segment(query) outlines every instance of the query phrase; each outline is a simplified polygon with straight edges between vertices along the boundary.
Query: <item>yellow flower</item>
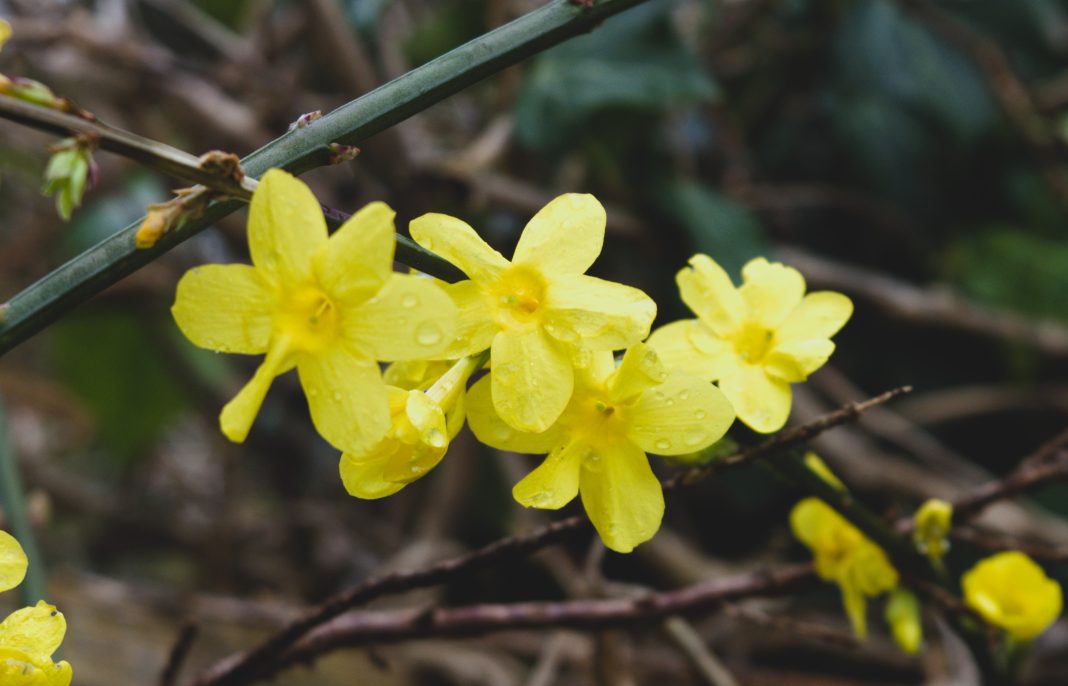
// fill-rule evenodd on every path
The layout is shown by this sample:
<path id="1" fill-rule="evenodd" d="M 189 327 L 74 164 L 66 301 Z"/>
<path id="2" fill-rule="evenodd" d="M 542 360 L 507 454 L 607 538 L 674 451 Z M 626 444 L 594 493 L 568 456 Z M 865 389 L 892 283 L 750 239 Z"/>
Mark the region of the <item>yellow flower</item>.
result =
<path id="1" fill-rule="evenodd" d="M 1046 630 L 1059 617 L 1062 607 L 1062 589 L 1056 581 L 1047 577 L 1042 568 L 1026 555 L 1016 550 L 999 553 L 980 561 L 962 577 L 962 585 L 966 604 L 980 614 L 987 622 L 1004 630 L 1016 641 L 1030 641 Z"/>
<path id="2" fill-rule="evenodd" d="M 21 546 L 16 539 L 6 532 L 0 530 L 0 591 L 7 591 L 19 585 L 25 577 L 28 565 L 27 557 Z"/>
<path id="3" fill-rule="evenodd" d="M 805 498 L 795 506 L 790 515 L 791 528 L 795 536 L 813 552 L 818 576 L 839 585 L 845 609 L 857 636 L 863 639 L 867 635 L 866 612 L 866 599 L 891 590 L 897 586 L 898 574 L 881 549 L 827 504 L 816 498 Z"/>
<path id="4" fill-rule="evenodd" d="M 0 19 L 0 50 L 10 37 L 12 33 L 12 29 L 10 25 L 6 20 Z"/>
<path id="5" fill-rule="evenodd" d="M 919 603 L 915 595 L 906 589 L 899 587 L 892 592 L 885 611 L 885 617 L 895 641 L 903 651 L 911 655 L 918 651 L 923 639 L 922 623 Z"/>
<path id="6" fill-rule="evenodd" d="M 438 464 L 445 455 L 450 441 L 462 428 L 465 416 L 464 393 L 467 380 L 481 365 L 481 357 L 467 357 L 445 368 L 444 374 L 438 371 L 444 363 L 397 363 L 386 370 L 386 379 L 407 387 L 388 386 L 392 424 L 385 438 L 369 450 L 361 453 L 347 452 L 342 455 L 339 466 L 342 481 L 349 494 L 360 498 L 375 499 L 391 495 L 426 474 Z"/>
<path id="7" fill-rule="evenodd" d="M 716 381 L 735 408 L 738 418 L 757 432 L 768 433 L 779 430 L 787 420 L 791 404 L 790 384 L 802 381 L 826 362 L 835 347 L 829 338 L 842 327 L 852 314 L 852 303 L 846 296 L 831 292 L 815 292 L 805 295 L 805 282 L 799 271 L 779 263 L 770 263 L 764 258 L 753 259 L 743 267 L 743 285 L 736 289 L 725 271 L 708 256 L 697 254 L 676 276 L 682 299 L 698 318 L 674 322 L 656 330 L 648 341 L 669 367 L 676 367 L 710 381 Z"/>
<path id="8" fill-rule="evenodd" d="M 55 664 L 50 657 L 62 642 L 66 631 L 65 617 L 55 607 L 42 600 L 35 607 L 21 609 L 9 615 L 0 625 L 0 682 L 5 686 L 69 686 L 72 678 L 72 668 L 65 660 Z"/>
<path id="9" fill-rule="evenodd" d="M 584 275 L 601 251 L 605 227 L 605 211 L 592 195 L 568 194 L 553 199 L 530 220 L 519 240 L 511 262 L 487 245 L 468 224 L 447 215 L 427 214 L 411 222 L 411 235 L 420 245 L 444 257 L 464 271 L 470 279 L 447 287 L 460 312 L 458 332 L 445 356 L 455 358 L 492 348 L 492 402 L 501 418 L 516 429 L 532 432 L 544 431 L 560 416 L 572 394 L 575 366 L 587 365 L 590 352 L 620 350 L 646 338 L 656 311 L 655 303 L 640 290 Z"/>
<path id="10" fill-rule="evenodd" d="M 948 536 L 952 525 L 952 519 L 953 509 L 951 503 L 938 499 L 928 499 L 917 511 L 915 517 L 915 527 L 913 531 L 913 540 L 919 552 L 928 556 L 934 563 L 940 561 L 949 548 Z"/>
<path id="11" fill-rule="evenodd" d="M 243 442 L 274 377 L 296 367 L 318 432 L 340 450 L 364 451 L 379 441 L 390 427 L 389 396 L 376 361 L 437 357 L 452 337 L 456 311 L 450 299 L 432 281 L 391 271 L 395 247 L 392 209 L 380 202 L 372 203 L 360 210 L 330 238 L 319 203 L 306 185 L 282 170 L 269 170 L 261 180 L 251 202 L 248 231 L 252 265 L 208 265 L 192 269 L 180 280 L 172 312 L 180 329 L 197 346 L 223 352 L 267 355 L 250 382 L 224 408 L 220 416 L 221 431 L 233 441 Z"/>
<path id="12" fill-rule="evenodd" d="M 543 433 L 518 432 L 502 419 L 491 399 L 493 376 L 500 372 L 494 367 L 489 375 L 473 385 L 468 395 L 468 421 L 478 440 L 498 449 L 548 455 L 542 464 L 514 486 L 513 497 L 524 506 L 558 510 L 579 495 L 589 517 L 607 547 L 625 554 L 657 532 L 665 509 L 661 485 L 651 470 L 646 453 L 677 456 L 707 447 L 723 436 L 735 416 L 723 393 L 703 381 L 678 372 L 669 375 L 652 350 L 640 343 L 628 350 L 617 368 L 611 352 L 595 353 L 588 367 L 577 371 L 573 396 L 558 420 Z"/>

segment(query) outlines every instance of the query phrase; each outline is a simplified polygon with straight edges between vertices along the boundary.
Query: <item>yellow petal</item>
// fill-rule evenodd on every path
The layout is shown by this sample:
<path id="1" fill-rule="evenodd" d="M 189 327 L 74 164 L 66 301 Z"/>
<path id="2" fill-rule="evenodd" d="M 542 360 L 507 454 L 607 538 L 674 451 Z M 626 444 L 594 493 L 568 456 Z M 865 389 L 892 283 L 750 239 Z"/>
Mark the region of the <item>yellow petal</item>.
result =
<path id="1" fill-rule="evenodd" d="M 919 603 L 915 595 L 904 588 L 898 588 L 891 595 L 886 605 L 885 616 L 886 621 L 890 626 L 894 640 L 903 651 L 908 654 L 914 654 L 919 650 L 923 637 L 922 622 Z"/>
<path id="2" fill-rule="evenodd" d="M 646 338 L 656 313 L 656 305 L 642 290 L 580 274 L 564 274 L 551 277 L 547 297 L 545 329 L 557 339 L 573 345 L 581 345 L 592 350 L 621 350 Z"/>
<path id="3" fill-rule="evenodd" d="M 344 487 L 350 495 L 363 499 L 378 499 L 394 494 L 403 488 L 407 483 L 386 480 L 384 473 L 400 443 L 394 439 L 386 439 L 373 451 L 365 456 L 358 457 L 350 453 L 342 453 L 339 464 L 339 471 Z"/>
<path id="4" fill-rule="evenodd" d="M 515 500 L 524 506 L 545 509 L 558 509 L 570 503 L 578 493 L 580 470 L 583 460 L 589 452 L 589 447 L 580 441 L 572 441 L 553 450 L 540 465 L 514 486 L 512 493 Z"/>
<path id="5" fill-rule="evenodd" d="M 466 406 L 468 424 L 479 441 L 496 449 L 533 454 L 547 454 L 563 440 L 561 430 L 555 425 L 545 432 L 538 433 L 522 432 L 505 423 L 499 416 L 493 405 L 491 390 L 492 386 L 491 375 L 486 375 L 472 386 L 467 393 Z"/>
<path id="6" fill-rule="evenodd" d="M 271 334 L 274 296 L 256 268 L 246 265 L 206 265 L 190 269 L 179 281 L 172 313 L 179 328 L 185 336 L 197 346 L 221 352 L 251 354 L 260 354 L 266 351 Z"/>
<path id="7" fill-rule="evenodd" d="M 0 684 L 7 686 L 69 686 L 72 679 L 72 671 L 70 665 L 65 661 L 56 664 L 47 656 L 34 655 L 18 649 L 0 647 Z"/>
<path id="8" fill-rule="evenodd" d="M 457 218 L 437 213 L 430 213 L 418 217 L 410 223 L 410 232 L 412 237 L 419 245 L 441 256 L 462 270 L 470 279 L 481 282 L 494 279 L 501 271 L 509 267 L 509 262 L 502 255 L 487 244 L 470 225 Z"/>
<path id="9" fill-rule="evenodd" d="M 734 358 L 730 344 L 714 335 L 701 320 L 689 319 L 669 323 L 653 331 L 648 341 L 648 345 L 653 348 L 668 369 L 674 369 L 708 381 L 715 381 L 729 368 Z M 695 345 L 696 340 L 701 340 L 702 346 Z"/>
<path id="10" fill-rule="evenodd" d="M 362 208 L 350 218 L 324 243 L 317 249 L 312 259 L 313 268 L 319 283 L 331 298 L 349 306 L 361 303 L 379 291 L 391 276 L 395 246 L 394 211 L 383 202 L 372 202 Z"/>
<path id="11" fill-rule="evenodd" d="M 491 350 L 493 404 L 499 416 L 508 424 L 519 430 L 535 433 L 547 430 L 561 414 L 571 397 L 574 380 L 571 362 L 563 346 L 550 338 L 540 327 L 501 331 L 494 339 Z"/>
<path id="12" fill-rule="evenodd" d="M 742 321 L 744 302 L 725 271 L 707 255 L 696 254 L 689 261 L 689 267 L 684 268 L 677 273 L 676 278 L 682 300 L 712 332 L 720 336 L 726 336 Z"/>
<path id="13" fill-rule="evenodd" d="M 232 441 L 240 443 L 245 440 L 273 379 L 277 376 L 293 368 L 295 359 L 285 342 L 279 342 L 269 348 L 265 359 L 257 369 L 253 377 L 230 402 L 225 405 L 220 415 L 220 429 Z"/>
<path id="14" fill-rule="evenodd" d="M 457 323 L 454 336 L 443 354 L 446 358 L 455 359 L 477 353 L 490 347 L 493 339 L 499 329 L 483 293 L 478 284 L 468 279 L 445 287 L 446 292 L 458 310 Z"/>
<path id="15" fill-rule="evenodd" d="M 416 441 L 404 455 L 402 460 L 399 455 L 389 462 L 384 471 L 384 478 L 393 482 L 409 483 L 422 477 L 438 465 L 446 453 L 449 443 L 448 431 L 445 418 L 440 406 L 433 402 L 423 391 L 413 391 L 406 394 L 405 417 L 415 434 Z"/>
<path id="16" fill-rule="evenodd" d="M 368 450 L 385 437 L 390 427 L 390 417 L 386 386 L 382 380 L 378 365 L 372 360 L 356 356 L 343 345 L 333 345 L 314 355 L 303 355 L 298 364 L 299 377 L 307 399 L 313 423 L 322 437 L 339 450 L 358 453 Z"/>
<path id="17" fill-rule="evenodd" d="M 768 374 L 788 383 L 797 383 L 805 381 L 810 375 L 824 365 L 835 349 L 835 344 L 826 338 L 777 345 L 761 362 Z"/>
<path id="18" fill-rule="evenodd" d="M 764 258 L 760 257 L 750 261 L 744 266 L 742 271 L 744 282 L 738 291 L 746 304 L 749 317 L 769 329 L 774 329 L 781 325 L 802 300 L 805 289 L 805 283 L 801 274 L 795 269 L 779 263 L 770 263 Z"/>
<path id="19" fill-rule="evenodd" d="M 867 608 L 865 595 L 848 581 L 841 582 L 840 586 L 844 608 L 852 626 L 853 632 L 858 639 L 864 640 L 867 636 L 866 612 Z"/>
<path id="20" fill-rule="evenodd" d="M 12 34 L 12 30 L 10 24 L 6 21 L 0 18 L 0 49 L 6 43 Z"/>
<path id="21" fill-rule="evenodd" d="M 580 491 L 584 508 L 606 546 L 616 552 L 629 553 L 636 546 L 653 537 L 659 528 L 664 512 L 664 500 L 661 486 L 651 469 L 647 457 L 636 445 L 624 439 L 611 444 L 592 447 L 594 452 L 584 460 L 580 476 Z"/>
<path id="22" fill-rule="evenodd" d="M 663 383 L 668 377 L 668 372 L 653 349 L 644 344 L 639 343 L 627 349 L 618 368 L 614 370 L 608 382 L 609 398 L 615 403 L 624 403 L 638 397 L 643 391 Z"/>
<path id="23" fill-rule="evenodd" d="M 295 177 L 280 169 L 270 169 L 263 175 L 250 203 L 248 227 L 248 239 L 253 264 L 278 284 L 298 284 L 309 279 L 311 272 L 311 260 L 317 249 L 327 241 L 327 228 L 321 207 L 309 188 Z"/>
<path id="24" fill-rule="evenodd" d="M 513 262 L 532 265 L 545 274 L 582 274 L 592 265 L 602 250 L 607 216 L 603 207 L 592 194 L 572 194 L 560 195 L 548 203 L 528 222 L 519 240 L 513 256 Z"/>
<path id="25" fill-rule="evenodd" d="M 24 651 L 34 656 L 51 656 L 62 642 L 66 631 L 66 623 L 63 614 L 57 611 L 55 607 L 42 600 L 33 607 L 24 608 L 11 613 L 0 625 L 0 646 Z"/>
<path id="26" fill-rule="evenodd" d="M 19 585 L 24 579 L 28 565 L 27 557 L 21 546 L 15 538 L 6 532 L 0 530 L 0 591 L 7 591 Z"/>
<path id="27" fill-rule="evenodd" d="M 829 338 L 839 331 L 849 319 L 853 311 L 853 304 L 849 298 L 839 293 L 824 291 L 820 291 L 807 294 L 777 329 L 775 335 L 776 342 L 783 344 Z"/>
<path id="28" fill-rule="evenodd" d="M 434 359 L 442 357 L 446 348 L 454 338 L 457 315 L 455 306 L 443 289 L 431 280 L 411 275 L 393 274 L 382 289 L 372 298 L 344 316 L 342 322 L 345 337 L 368 356 L 381 360 Z"/>
<path id="29" fill-rule="evenodd" d="M 789 519 L 791 529 L 795 537 L 811 549 L 815 547 L 818 541 L 823 537 L 823 533 L 830 520 L 826 514 L 831 508 L 817 498 L 809 497 L 798 502 L 791 511 Z"/>
<path id="30" fill-rule="evenodd" d="M 720 379 L 719 386 L 736 411 L 738 419 L 755 431 L 762 433 L 770 433 L 781 429 L 787 421 L 791 406 L 791 392 L 788 383 L 767 375 L 762 367 L 745 364 L 739 364 L 731 367 Z"/>
<path id="31" fill-rule="evenodd" d="M 735 417 L 734 410 L 722 392 L 713 385 L 695 377 L 676 372 L 663 383 L 644 392 L 628 414 L 627 436 L 644 451 L 660 455 L 680 455 L 702 450 L 723 437 Z"/>

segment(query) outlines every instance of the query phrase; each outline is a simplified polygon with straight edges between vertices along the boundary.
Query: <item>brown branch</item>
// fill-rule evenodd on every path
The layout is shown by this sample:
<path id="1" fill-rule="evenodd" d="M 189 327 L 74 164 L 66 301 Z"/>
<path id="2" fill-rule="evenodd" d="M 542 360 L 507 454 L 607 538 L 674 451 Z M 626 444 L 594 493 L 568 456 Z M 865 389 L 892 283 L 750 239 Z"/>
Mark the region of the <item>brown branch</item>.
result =
<path id="1" fill-rule="evenodd" d="M 199 631 L 198 625 L 192 622 L 187 622 L 182 628 L 171 650 L 161 674 L 159 682 L 160 686 L 172 686 L 176 681 L 180 671 L 187 657 Z"/>
<path id="2" fill-rule="evenodd" d="M 313 632 L 275 659 L 271 672 L 294 663 L 307 661 L 338 648 L 430 637 L 470 637 L 498 631 L 559 627 L 588 629 L 611 628 L 641 624 L 675 615 L 691 615 L 715 609 L 726 601 L 755 596 L 784 593 L 816 579 L 811 564 L 797 564 L 732 578 L 712 580 L 673 591 L 652 593 L 634 598 L 477 605 L 455 608 L 415 609 L 376 613 L 362 613 L 337 619 Z"/>
<path id="3" fill-rule="evenodd" d="M 1022 465 L 1005 478 L 987 484 L 978 488 L 954 502 L 954 519 L 959 522 L 975 516 L 985 508 L 996 501 L 1016 495 L 1039 486 L 1052 480 L 1068 477 L 1068 451 L 1061 451 L 1056 457 L 1040 462 L 1025 461 Z"/>
<path id="4" fill-rule="evenodd" d="M 248 683 L 269 670 L 270 659 L 283 651 L 315 628 L 351 609 L 378 597 L 445 582 L 459 575 L 498 564 L 504 559 L 533 552 L 586 529 L 590 523 L 584 515 L 577 515 L 553 523 L 525 534 L 505 538 L 469 554 L 437 563 L 421 570 L 396 572 L 372 579 L 333 596 L 249 651 L 231 656 L 217 663 L 194 682 L 195 686 L 220 686 Z M 709 475 L 740 467 L 753 461 L 802 444 L 824 431 L 856 419 L 866 410 L 886 402 L 910 390 L 905 386 L 864 401 L 848 404 L 807 424 L 785 431 L 762 443 L 717 461 L 708 466 L 682 472 L 664 483 L 665 490 L 684 488 Z"/>
<path id="5" fill-rule="evenodd" d="M 960 527 L 953 529 L 950 533 L 950 538 L 955 541 L 960 541 L 984 550 L 995 552 L 1010 550 L 1016 550 L 1022 552 L 1035 559 L 1051 562 L 1060 562 L 1068 560 L 1068 547 L 1057 547 L 1033 543 L 1029 541 L 1024 541 L 1017 537 L 971 527 Z"/>

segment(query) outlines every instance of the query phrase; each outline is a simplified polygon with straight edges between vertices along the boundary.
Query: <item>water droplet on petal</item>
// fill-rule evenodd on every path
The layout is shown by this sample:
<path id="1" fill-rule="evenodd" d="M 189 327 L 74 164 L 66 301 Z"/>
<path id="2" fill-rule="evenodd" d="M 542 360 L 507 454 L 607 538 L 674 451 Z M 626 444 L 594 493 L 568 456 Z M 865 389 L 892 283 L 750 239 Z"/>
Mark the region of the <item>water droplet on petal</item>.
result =
<path id="1" fill-rule="evenodd" d="M 702 431 L 692 431 L 687 433 L 684 440 L 688 447 L 694 447 L 699 445 L 705 441 L 706 437 L 705 433 Z"/>
<path id="2" fill-rule="evenodd" d="M 658 450 L 667 450 L 671 448 L 672 444 L 670 440 L 666 439 L 659 439 L 654 443 L 654 447 Z"/>
<path id="3" fill-rule="evenodd" d="M 417 296 L 413 294 L 410 293 L 402 295 L 401 302 L 402 307 L 409 309 L 415 308 L 419 304 L 419 300 Z"/>
<path id="4" fill-rule="evenodd" d="M 678 395 L 678 399 L 681 401 L 686 401 L 689 397 L 689 392 L 685 390 L 682 390 Z"/>
<path id="5" fill-rule="evenodd" d="M 426 444 L 434 448 L 444 448 L 447 444 L 447 440 L 444 434 L 440 430 L 433 428 L 425 433 L 423 439 Z"/>
<path id="6" fill-rule="evenodd" d="M 415 334 L 417 342 L 421 345 L 428 346 L 432 346 L 440 343 L 443 337 L 442 333 L 437 324 L 429 322 L 425 322 L 418 327 Z"/>
<path id="7" fill-rule="evenodd" d="M 339 392 L 334 392 L 333 397 L 334 401 L 339 402 L 342 400 L 342 394 Z"/>
<path id="8" fill-rule="evenodd" d="M 699 409 L 695 413 L 695 418 L 698 420 L 704 420 L 707 416 L 707 412 L 704 410 Z"/>

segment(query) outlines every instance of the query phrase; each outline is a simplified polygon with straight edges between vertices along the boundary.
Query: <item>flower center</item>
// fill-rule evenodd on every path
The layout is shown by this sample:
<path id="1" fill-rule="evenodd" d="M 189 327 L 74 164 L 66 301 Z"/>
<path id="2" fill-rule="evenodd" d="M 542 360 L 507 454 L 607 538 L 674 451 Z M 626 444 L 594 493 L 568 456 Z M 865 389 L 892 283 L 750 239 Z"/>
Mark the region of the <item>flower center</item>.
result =
<path id="1" fill-rule="evenodd" d="M 294 347 L 306 352 L 318 352 L 334 341 L 339 331 L 339 315 L 336 307 L 327 295 L 314 286 L 306 286 L 284 295 L 275 317 L 275 331 L 291 340 Z"/>
<path id="2" fill-rule="evenodd" d="M 496 319 L 501 326 L 506 328 L 519 327 L 540 323 L 545 304 L 545 282 L 541 275 L 535 271 L 522 265 L 515 265 L 503 274 L 493 290 L 492 296 L 496 309 Z"/>
<path id="3" fill-rule="evenodd" d="M 740 326 L 731 337 L 732 342 L 736 352 L 746 363 L 757 364 L 762 360 L 771 347 L 774 336 L 774 331 L 766 328 L 756 322 L 748 321 Z"/>
<path id="4" fill-rule="evenodd" d="M 626 407 L 613 403 L 600 392 L 593 389 L 577 387 L 570 405 L 560 420 L 573 435 L 581 435 L 591 444 L 596 445 L 611 441 L 625 433 Z"/>

